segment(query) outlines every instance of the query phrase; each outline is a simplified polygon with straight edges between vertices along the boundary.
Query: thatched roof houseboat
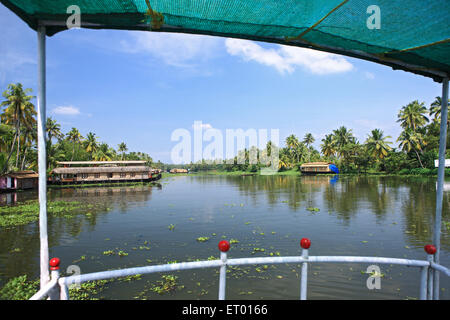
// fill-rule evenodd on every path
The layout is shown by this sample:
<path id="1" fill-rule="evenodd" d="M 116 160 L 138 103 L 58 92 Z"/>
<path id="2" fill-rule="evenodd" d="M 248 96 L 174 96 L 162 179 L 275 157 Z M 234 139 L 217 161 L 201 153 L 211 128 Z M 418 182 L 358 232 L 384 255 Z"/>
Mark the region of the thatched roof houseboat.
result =
<path id="1" fill-rule="evenodd" d="M 148 166 L 145 165 L 146 161 L 66 161 L 62 162 L 58 162 L 57 165 L 61 166 L 52 170 L 50 181 L 52 183 L 92 183 L 115 182 L 153 181 L 160 178 L 160 174 L 156 173 L 152 173 L 152 169 Z"/>
<path id="2" fill-rule="evenodd" d="M 189 170 L 185 169 L 173 168 L 175 169 L 171 169 L 170 172 L 171 173 L 188 173 L 188 171 Z"/>
<path id="3" fill-rule="evenodd" d="M 309 162 L 311 163 L 306 163 L 302 164 L 300 168 L 303 175 L 304 174 L 308 174 L 333 173 L 339 173 L 339 171 L 337 167 L 333 164 L 328 162 Z"/>

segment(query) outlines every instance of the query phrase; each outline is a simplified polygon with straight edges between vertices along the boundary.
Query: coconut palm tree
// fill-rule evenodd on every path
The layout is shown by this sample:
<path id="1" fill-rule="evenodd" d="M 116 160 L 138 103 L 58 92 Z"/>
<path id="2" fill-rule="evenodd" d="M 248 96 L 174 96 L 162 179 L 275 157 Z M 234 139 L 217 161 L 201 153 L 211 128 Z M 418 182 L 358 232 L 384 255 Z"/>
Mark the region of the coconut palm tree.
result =
<path id="1" fill-rule="evenodd" d="M 16 84 L 9 84 L 7 90 L 3 92 L 3 96 L 6 100 L 1 103 L 0 107 L 6 107 L 1 117 L 2 123 L 12 125 L 15 129 L 15 133 L 12 145 L 7 159 L 3 171 L 5 171 L 11 156 L 14 150 L 16 141 L 17 139 L 16 158 L 16 167 L 18 167 L 20 148 L 20 141 L 21 129 L 22 127 L 31 128 L 36 122 L 35 117 L 37 114 L 35 107 L 30 101 L 35 97 L 27 94 L 33 90 L 29 89 L 24 89 L 21 83 Z"/>
<path id="2" fill-rule="evenodd" d="M 440 119 L 442 103 L 442 101 L 441 97 L 437 96 L 433 102 L 430 106 L 429 115 L 432 116 L 434 115 L 434 121 L 439 121 Z M 449 124 L 449 120 L 447 120 L 447 125 Z"/>
<path id="3" fill-rule="evenodd" d="M 399 145 L 404 151 L 409 152 L 412 150 L 414 151 L 422 168 L 424 168 L 419 154 L 418 151 L 422 151 L 423 146 L 427 144 L 426 143 L 422 134 L 418 132 L 414 132 L 412 128 L 407 128 L 409 129 L 404 130 L 401 134 L 397 140 L 397 141 L 401 143 Z"/>
<path id="4" fill-rule="evenodd" d="M 33 128 L 24 128 L 22 135 L 23 141 L 22 145 L 24 145 L 24 149 L 23 154 L 21 165 L 21 170 L 24 170 L 25 166 L 25 162 L 28 150 L 30 149 L 37 140 L 37 127 L 33 125 Z"/>
<path id="5" fill-rule="evenodd" d="M 73 127 L 69 133 L 67 133 L 67 140 L 71 142 L 73 147 L 72 150 L 72 154 L 71 161 L 73 161 L 75 150 L 75 146 L 81 143 L 83 138 L 79 131 L 75 128 Z"/>
<path id="6" fill-rule="evenodd" d="M 347 129 L 345 126 L 341 126 L 341 127 L 335 130 L 333 130 L 332 139 L 333 145 L 335 150 L 339 155 L 341 158 L 343 155 L 343 147 L 344 149 L 346 145 L 356 143 L 356 138 L 354 137 L 351 129 Z"/>
<path id="7" fill-rule="evenodd" d="M 123 142 L 119 144 L 118 147 L 118 152 L 121 152 L 122 153 L 121 158 L 121 160 L 123 160 L 125 152 L 129 150 L 128 149 L 125 143 Z"/>
<path id="8" fill-rule="evenodd" d="M 419 103 L 417 99 L 407 105 L 402 107 L 398 114 L 398 118 L 397 122 L 400 122 L 402 128 L 406 129 L 410 128 L 414 131 L 426 124 L 430 120 L 425 116 L 428 112 L 423 102 Z"/>
<path id="9" fill-rule="evenodd" d="M 111 161 L 112 157 L 113 157 L 113 153 L 109 147 L 108 144 L 104 143 L 101 143 L 96 150 L 93 155 L 95 161 Z"/>
<path id="10" fill-rule="evenodd" d="M 297 163 L 299 162 L 300 150 L 299 151 L 300 145 L 300 143 L 297 137 L 293 134 L 292 134 L 286 138 L 286 144 L 291 154 L 295 155 L 297 159 Z"/>
<path id="11" fill-rule="evenodd" d="M 94 133 L 90 132 L 89 132 L 86 137 L 85 141 L 84 142 L 85 147 L 85 151 L 90 154 L 92 160 L 94 154 L 98 148 L 98 145 L 97 138 Z"/>
<path id="12" fill-rule="evenodd" d="M 61 131 L 61 126 L 54 120 L 49 117 L 48 117 L 46 122 L 46 126 L 47 140 L 50 145 L 52 144 L 52 138 L 54 137 L 58 139 L 60 141 L 63 137 L 64 136 Z"/>
<path id="13" fill-rule="evenodd" d="M 393 143 L 385 140 L 393 137 L 389 136 L 385 136 L 382 130 L 378 129 L 374 129 L 368 137 L 365 143 L 372 157 L 376 159 L 376 161 L 382 159 L 388 155 L 388 152 L 393 149 L 388 145 Z"/>
<path id="14" fill-rule="evenodd" d="M 323 140 L 322 138 L 321 150 L 322 154 L 326 157 L 329 157 L 334 156 L 335 152 L 336 152 L 334 142 L 335 139 L 334 139 L 332 134 L 327 134 Z"/>
<path id="15" fill-rule="evenodd" d="M 307 133 L 306 135 L 305 133 L 305 136 L 303 140 L 303 143 L 308 147 L 313 144 L 315 140 L 312 134 L 311 133 Z"/>

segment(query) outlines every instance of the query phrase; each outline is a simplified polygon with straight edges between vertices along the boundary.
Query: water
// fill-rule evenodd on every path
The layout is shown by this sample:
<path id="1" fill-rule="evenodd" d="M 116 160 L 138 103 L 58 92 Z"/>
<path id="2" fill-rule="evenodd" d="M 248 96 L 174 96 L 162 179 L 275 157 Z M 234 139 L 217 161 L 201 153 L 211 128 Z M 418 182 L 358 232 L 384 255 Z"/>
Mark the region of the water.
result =
<path id="1" fill-rule="evenodd" d="M 228 258 L 287 255 L 300 255 L 299 239 L 306 237 L 311 239 L 310 255 L 353 255 L 376 256 L 416 259 L 427 259 L 423 246 L 432 242 L 435 206 L 435 178 L 379 177 L 344 177 L 316 176 L 304 177 L 282 176 L 176 176 L 161 180 L 160 187 L 124 187 L 73 189 L 54 189 L 49 191 L 48 200 L 77 201 L 101 205 L 88 215 L 78 215 L 72 218 L 48 217 L 50 257 L 60 257 L 63 271 L 71 264 L 78 265 L 83 273 L 172 262 L 219 257 L 217 243 L 223 239 L 235 239 L 240 242 L 231 245 Z M 419 298 L 419 269 L 381 264 L 381 290 L 369 290 L 366 286 L 368 275 L 362 273 L 369 266 L 362 264 L 312 264 L 309 269 L 308 299 L 400 299 Z M 299 299 L 300 265 L 245 266 L 232 270 L 227 274 L 227 299 Z M 163 274 L 146 275 L 135 281 L 109 283 L 96 297 L 107 299 L 218 299 L 218 269 L 212 269 L 171 272 L 177 277 L 177 285 L 185 287 L 172 293 L 158 294 L 151 290 Z M 24 274 L 36 279 L 39 274 L 39 241 L 38 222 L 26 225 L 0 230 L 0 287 L 10 278 Z M 450 266 L 450 233 L 444 225 L 442 237 L 441 264 Z M 448 277 L 441 275 L 441 299 L 450 299 L 450 282 Z M 443 221 L 449 223 L 449 193 L 444 193 Z M 22 192 L 15 195 L 18 202 L 37 198 L 36 192 Z M 103 255 L 107 250 L 127 252 L 129 256 Z M 196 241 L 200 237 L 210 237 L 206 242 Z M 307 211 L 308 207 L 319 208 L 318 212 Z"/>

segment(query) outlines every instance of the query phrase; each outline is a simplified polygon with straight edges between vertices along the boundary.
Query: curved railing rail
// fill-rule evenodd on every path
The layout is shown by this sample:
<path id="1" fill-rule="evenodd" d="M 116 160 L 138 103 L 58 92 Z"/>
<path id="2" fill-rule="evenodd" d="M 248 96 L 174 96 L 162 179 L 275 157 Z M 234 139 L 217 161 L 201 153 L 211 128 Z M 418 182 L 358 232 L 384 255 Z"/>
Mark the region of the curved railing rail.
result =
<path id="1" fill-rule="evenodd" d="M 64 277 L 60 277 L 59 272 L 60 259 L 56 258 L 50 259 L 51 281 L 29 299 L 32 300 L 39 300 L 47 297 L 52 300 L 69 300 L 69 286 L 73 284 L 79 284 L 90 281 L 99 280 L 154 273 L 216 267 L 220 267 L 219 280 L 219 289 L 218 300 L 225 300 L 226 280 L 226 267 L 231 266 L 246 265 L 291 263 L 302 264 L 300 284 L 300 300 L 306 300 L 307 296 L 307 283 L 308 263 L 356 263 L 389 264 L 416 267 L 421 268 L 420 285 L 420 300 L 433 300 L 433 276 L 436 271 L 444 274 L 450 277 L 450 269 L 433 262 L 433 258 L 436 251 L 435 247 L 431 245 L 424 246 L 427 253 L 427 260 L 415 260 L 394 258 L 378 257 L 344 256 L 309 256 L 309 248 L 312 242 L 304 237 L 300 242 L 302 249 L 302 256 L 241 258 L 227 259 L 227 253 L 231 245 L 225 240 L 219 242 L 220 259 L 214 260 L 176 263 L 123 269 L 107 271 Z"/>

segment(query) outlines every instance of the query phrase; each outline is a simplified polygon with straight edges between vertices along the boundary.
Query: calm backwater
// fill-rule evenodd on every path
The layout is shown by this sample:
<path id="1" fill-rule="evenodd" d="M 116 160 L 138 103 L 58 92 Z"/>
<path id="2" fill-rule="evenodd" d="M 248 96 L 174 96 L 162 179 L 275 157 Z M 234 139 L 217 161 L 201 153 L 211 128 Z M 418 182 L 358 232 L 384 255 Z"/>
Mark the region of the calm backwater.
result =
<path id="1" fill-rule="evenodd" d="M 48 225 L 50 256 L 61 258 L 63 272 L 70 264 L 78 265 L 83 273 L 164 263 L 171 261 L 190 261 L 220 256 L 216 244 L 223 239 L 236 239 L 229 252 L 229 258 L 287 255 L 301 255 L 299 241 L 303 236 L 311 239 L 310 255 L 358 255 L 426 259 L 423 245 L 431 243 L 434 223 L 436 178 L 395 177 L 267 176 L 175 176 L 160 180 L 160 186 L 81 188 L 51 189 L 47 199 L 100 204 L 90 214 L 71 217 L 49 217 Z M 367 274 L 363 274 L 369 265 L 359 264 L 311 264 L 309 271 L 308 299 L 399 299 L 418 298 L 420 269 L 380 264 L 382 274 L 380 290 L 369 290 L 366 286 Z M 229 270 L 227 281 L 227 299 L 299 299 L 299 265 L 247 266 Z M 217 299 L 218 269 L 173 272 L 177 277 L 177 285 L 185 286 L 173 293 L 159 294 L 151 290 L 163 274 L 146 275 L 135 281 L 110 283 L 95 297 L 106 299 Z M 38 222 L 25 225 L 0 229 L 0 287 L 10 278 L 25 274 L 35 280 L 39 274 L 39 237 Z M 445 192 L 444 199 L 441 263 L 450 267 L 450 192 Z M 37 192 L 2 195 L 2 201 L 19 202 L 37 198 Z M 450 279 L 441 275 L 441 299 L 450 299 Z M 127 256 L 105 255 L 107 250 L 126 252 Z M 196 240 L 200 237 L 210 238 L 203 243 Z M 318 208 L 317 213 L 307 208 Z"/>

